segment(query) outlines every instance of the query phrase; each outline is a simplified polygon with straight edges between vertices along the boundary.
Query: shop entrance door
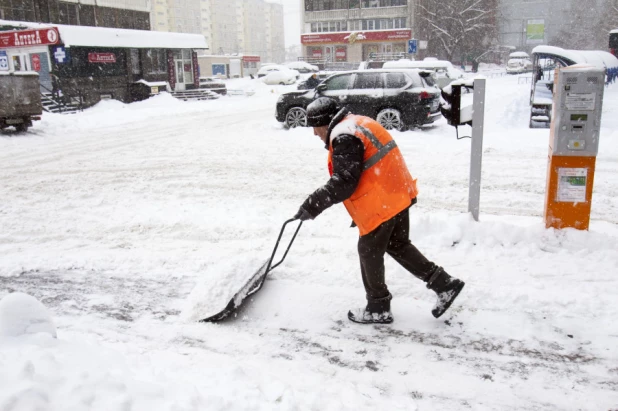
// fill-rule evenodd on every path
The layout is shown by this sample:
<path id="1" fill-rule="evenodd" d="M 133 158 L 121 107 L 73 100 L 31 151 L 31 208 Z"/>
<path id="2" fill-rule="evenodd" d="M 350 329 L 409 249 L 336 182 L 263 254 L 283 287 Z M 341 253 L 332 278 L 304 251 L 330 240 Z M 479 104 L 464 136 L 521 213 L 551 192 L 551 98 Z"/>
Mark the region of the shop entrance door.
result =
<path id="1" fill-rule="evenodd" d="M 193 63 L 191 54 L 191 50 L 183 49 L 185 50 L 178 50 L 174 51 L 175 66 L 176 76 L 176 91 L 183 91 L 187 89 L 186 84 L 192 85 L 194 81 L 193 76 Z"/>
<path id="2" fill-rule="evenodd" d="M 185 84 L 184 73 L 183 64 L 182 60 L 175 60 L 176 84 L 176 90 L 179 91 L 184 91 L 185 89 Z"/>
<path id="3" fill-rule="evenodd" d="M 39 76 L 39 80 L 41 87 L 41 92 L 52 92 L 52 81 L 50 73 L 50 67 L 48 53 L 44 52 L 39 53 L 31 53 L 29 56 L 32 70 L 38 72 Z"/>

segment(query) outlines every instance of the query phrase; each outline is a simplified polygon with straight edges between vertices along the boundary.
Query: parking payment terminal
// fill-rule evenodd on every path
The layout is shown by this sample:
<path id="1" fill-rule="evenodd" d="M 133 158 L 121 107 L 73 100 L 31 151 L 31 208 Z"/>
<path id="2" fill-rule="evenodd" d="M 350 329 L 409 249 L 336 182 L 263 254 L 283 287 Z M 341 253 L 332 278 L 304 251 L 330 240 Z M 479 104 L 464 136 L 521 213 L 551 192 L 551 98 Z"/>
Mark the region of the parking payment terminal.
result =
<path id="1" fill-rule="evenodd" d="M 576 65 L 556 69 L 554 84 L 552 121 L 550 131 L 550 140 L 546 195 L 544 212 L 546 227 L 563 228 L 570 227 L 587 231 L 589 225 L 595 165 L 598 150 L 605 76 L 605 70 L 593 66 L 585 65 Z"/>

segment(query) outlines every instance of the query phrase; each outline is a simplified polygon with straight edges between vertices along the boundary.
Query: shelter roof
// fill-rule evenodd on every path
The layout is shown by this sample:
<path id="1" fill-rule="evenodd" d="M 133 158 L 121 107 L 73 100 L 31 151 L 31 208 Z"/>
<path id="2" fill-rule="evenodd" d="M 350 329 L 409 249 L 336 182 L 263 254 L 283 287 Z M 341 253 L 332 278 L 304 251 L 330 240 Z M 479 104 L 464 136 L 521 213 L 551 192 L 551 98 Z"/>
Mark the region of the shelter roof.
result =
<path id="1" fill-rule="evenodd" d="M 541 45 L 536 47 L 532 50 L 532 54 L 547 57 L 553 57 L 562 60 L 566 65 L 587 64 L 600 68 L 614 68 L 618 67 L 618 58 L 608 52 L 600 50 L 568 50 L 557 47 Z"/>

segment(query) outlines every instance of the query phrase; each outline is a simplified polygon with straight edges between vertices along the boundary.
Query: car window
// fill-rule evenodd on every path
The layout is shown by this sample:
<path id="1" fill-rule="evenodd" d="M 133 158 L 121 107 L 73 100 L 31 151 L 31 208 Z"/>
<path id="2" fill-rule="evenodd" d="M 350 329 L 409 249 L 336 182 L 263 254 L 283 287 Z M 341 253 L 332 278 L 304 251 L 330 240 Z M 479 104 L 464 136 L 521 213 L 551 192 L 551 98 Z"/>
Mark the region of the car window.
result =
<path id="1" fill-rule="evenodd" d="M 434 79 L 431 75 L 427 75 L 425 76 L 421 75 L 421 78 L 424 86 L 427 87 L 432 87 L 436 84 Z"/>
<path id="2" fill-rule="evenodd" d="M 381 73 L 358 73 L 355 80 L 353 89 L 370 89 L 381 88 Z"/>
<path id="3" fill-rule="evenodd" d="M 343 90 L 348 88 L 349 83 L 351 75 L 347 74 L 348 75 L 343 75 L 334 77 L 329 79 L 325 82 L 328 91 L 329 90 Z"/>
<path id="4" fill-rule="evenodd" d="M 407 80 L 406 76 L 402 73 L 387 73 L 386 76 L 386 88 L 393 89 L 398 89 L 403 87 L 407 84 Z"/>

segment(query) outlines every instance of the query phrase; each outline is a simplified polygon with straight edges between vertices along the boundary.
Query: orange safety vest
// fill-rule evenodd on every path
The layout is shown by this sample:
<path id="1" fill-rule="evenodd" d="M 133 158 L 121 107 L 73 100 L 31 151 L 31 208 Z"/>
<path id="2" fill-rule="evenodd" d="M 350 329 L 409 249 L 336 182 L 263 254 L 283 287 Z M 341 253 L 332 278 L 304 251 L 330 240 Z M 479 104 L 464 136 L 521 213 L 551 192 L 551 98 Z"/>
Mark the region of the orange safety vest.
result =
<path id="1" fill-rule="evenodd" d="M 343 202 L 353 220 L 358 227 L 361 236 L 366 235 L 408 207 L 418 194 L 416 180 L 412 178 L 399 149 L 389 133 L 377 122 L 367 117 L 355 115 L 348 115 L 331 132 L 331 143 L 329 148 L 328 167 L 331 177 L 333 173 L 332 157 L 333 153 L 332 142 L 338 135 L 345 134 L 356 135 L 364 144 L 363 170 L 357 188 L 351 196 Z"/>

